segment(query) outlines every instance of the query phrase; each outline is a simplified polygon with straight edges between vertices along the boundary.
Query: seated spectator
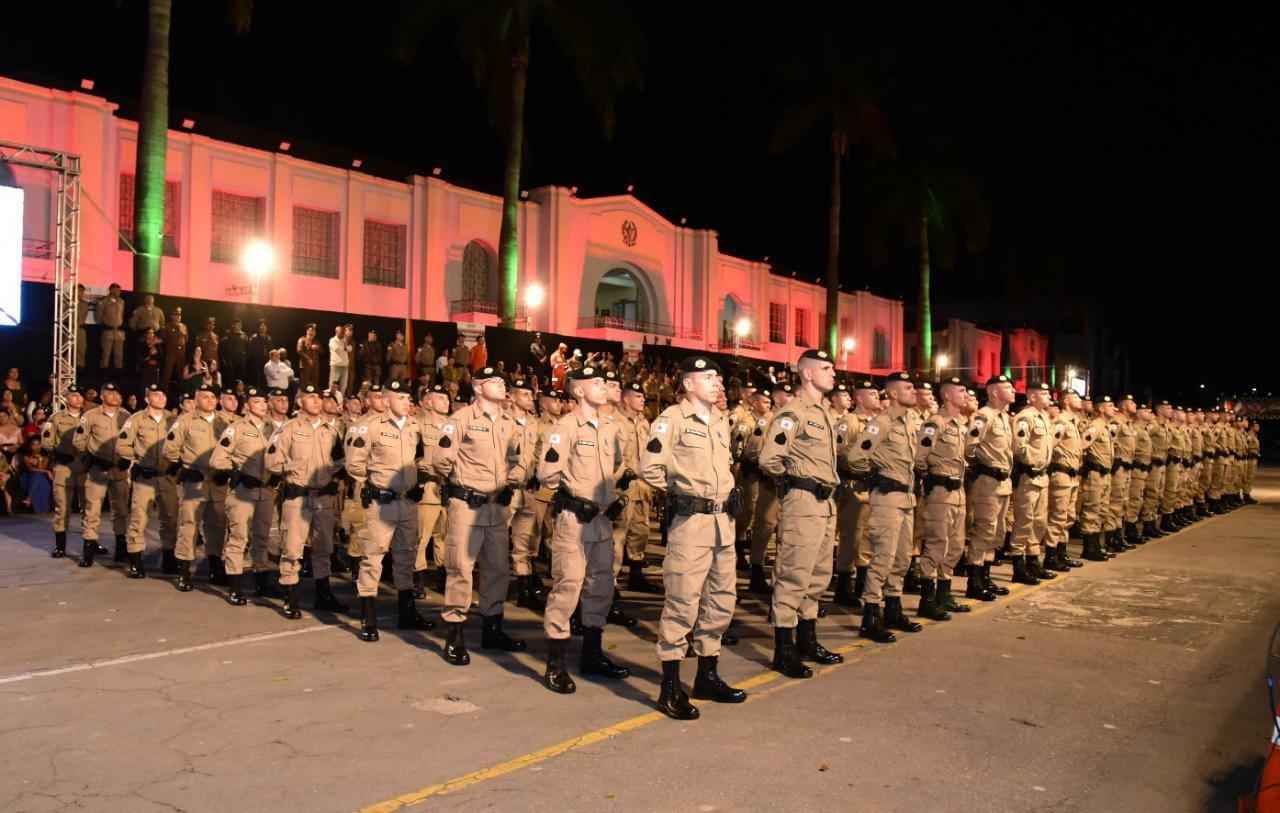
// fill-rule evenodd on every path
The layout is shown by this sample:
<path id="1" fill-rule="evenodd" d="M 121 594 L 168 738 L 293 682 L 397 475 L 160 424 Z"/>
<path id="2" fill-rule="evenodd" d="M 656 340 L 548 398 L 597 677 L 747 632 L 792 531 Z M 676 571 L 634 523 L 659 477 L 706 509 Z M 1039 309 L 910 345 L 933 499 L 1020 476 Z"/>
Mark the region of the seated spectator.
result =
<path id="1" fill-rule="evenodd" d="M 27 441 L 22 448 L 18 468 L 20 485 L 24 494 L 23 507 L 37 514 L 44 514 L 52 511 L 52 472 L 51 461 L 42 448 L 40 438 L 36 437 Z"/>
<path id="2" fill-rule="evenodd" d="M 11 462 L 21 446 L 23 441 L 23 434 L 10 411 L 0 412 L 0 451 L 6 460 Z"/>

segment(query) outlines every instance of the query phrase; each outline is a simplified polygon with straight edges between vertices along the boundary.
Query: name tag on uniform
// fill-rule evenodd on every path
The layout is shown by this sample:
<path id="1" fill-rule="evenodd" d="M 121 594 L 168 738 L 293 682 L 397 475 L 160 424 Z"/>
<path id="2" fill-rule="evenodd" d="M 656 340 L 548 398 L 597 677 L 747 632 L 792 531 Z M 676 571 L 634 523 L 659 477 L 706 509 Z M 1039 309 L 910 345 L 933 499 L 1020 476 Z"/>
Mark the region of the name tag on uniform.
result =
<path id="1" fill-rule="evenodd" d="M 577 446 L 591 447 L 595 447 L 596 445 L 595 441 L 580 439 L 575 442 Z"/>
<path id="2" fill-rule="evenodd" d="M 488 427 L 481 425 L 470 425 L 467 427 L 469 432 L 482 432 L 487 433 L 490 431 Z"/>
<path id="3" fill-rule="evenodd" d="M 312 436 L 309 434 L 304 432 L 294 431 L 293 437 L 297 440 L 309 440 Z"/>
<path id="4" fill-rule="evenodd" d="M 382 437 L 389 438 L 394 440 L 398 440 L 399 436 L 395 433 L 386 432 L 382 432 L 381 435 Z"/>
<path id="5" fill-rule="evenodd" d="M 806 420 L 806 424 L 819 429 L 823 429 L 825 427 L 821 424 L 813 421 Z"/>
<path id="6" fill-rule="evenodd" d="M 690 428 L 685 429 L 686 434 L 692 435 L 704 438 L 706 438 L 707 434 L 699 430 Z"/>

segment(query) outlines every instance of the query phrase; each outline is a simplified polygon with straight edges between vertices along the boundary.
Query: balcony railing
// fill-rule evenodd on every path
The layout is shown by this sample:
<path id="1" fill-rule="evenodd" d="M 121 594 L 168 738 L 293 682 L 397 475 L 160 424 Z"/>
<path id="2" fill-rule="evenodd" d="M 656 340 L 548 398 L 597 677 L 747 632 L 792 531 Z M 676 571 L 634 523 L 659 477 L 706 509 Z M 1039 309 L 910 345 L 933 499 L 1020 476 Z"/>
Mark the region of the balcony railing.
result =
<path id="1" fill-rule="evenodd" d="M 595 315 L 580 318 L 579 329 L 600 329 L 624 330 L 637 333 L 667 337 L 700 340 L 703 332 L 696 328 L 683 328 L 674 324 L 635 320 L 605 315 Z"/>
<path id="2" fill-rule="evenodd" d="M 474 299 L 464 299 L 452 300 L 450 303 L 450 314 L 461 313 L 483 313 L 496 315 L 499 313 L 497 301 L 492 300 Z"/>

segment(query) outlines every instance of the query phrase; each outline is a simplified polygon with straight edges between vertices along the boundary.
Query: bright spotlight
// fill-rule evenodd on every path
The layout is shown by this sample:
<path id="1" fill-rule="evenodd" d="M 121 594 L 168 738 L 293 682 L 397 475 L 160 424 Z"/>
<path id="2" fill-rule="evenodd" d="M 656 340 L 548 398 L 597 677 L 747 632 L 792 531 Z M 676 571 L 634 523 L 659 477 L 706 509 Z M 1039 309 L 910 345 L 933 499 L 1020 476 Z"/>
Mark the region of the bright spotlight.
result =
<path id="1" fill-rule="evenodd" d="M 842 347 L 845 353 L 853 352 L 856 346 L 856 340 L 852 337 L 847 337 L 843 340 Z"/>
<path id="2" fill-rule="evenodd" d="M 751 321 L 746 317 L 741 317 L 735 322 L 734 331 L 737 337 L 743 338 L 749 335 L 751 330 Z"/>
<path id="3" fill-rule="evenodd" d="M 271 246 L 265 241 L 258 239 L 253 239 L 246 244 L 241 257 L 241 266 L 249 274 L 254 277 L 259 277 L 270 272 L 274 264 L 274 252 Z"/>
<path id="4" fill-rule="evenodd" d="M 527 286 L 525 293 L 525 303 L 527 307 L 531 309 L 540 307 L 545 300 L 545 289 L 540 283 L 532 283 Z"/>

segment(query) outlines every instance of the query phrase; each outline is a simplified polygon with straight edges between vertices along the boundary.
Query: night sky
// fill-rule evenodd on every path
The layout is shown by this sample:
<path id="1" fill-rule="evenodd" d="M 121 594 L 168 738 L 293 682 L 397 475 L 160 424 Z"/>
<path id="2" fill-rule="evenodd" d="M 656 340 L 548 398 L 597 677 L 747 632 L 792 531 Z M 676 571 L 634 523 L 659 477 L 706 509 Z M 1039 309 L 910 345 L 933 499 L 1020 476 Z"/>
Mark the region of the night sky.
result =
<path id="1" fill-rule="evenodd" d="M 582 196 L 620 193 L 632 182 L 640 199 L 673 220 L 716 229 L 725 252 L 770 261 L 813 281 L 825 268 L 829 138 L 820 129 L 782 155 L 769 149 L 775 125 L 794 101 L 784 67 L 816 59 L 826 36 L 873 75 L 900 153 L 973 180 L 989 230 L 958 232 L 955 255 L 934 261 L 935 320 L 948 316 L 947 302 L 985 303 L 978 320 L 996 328 L 1024 322 L 1050 332 L 1090 309 L 1129 354 L 1133 385 L 1177 397 L 1196 388 L 1280 390 L 1271 359 L 1273 310 L 1262 288 L 1274 265 L 1268 252 L 1274 208 L 1277 64 L 1259 21 L 1202 5 L 1180 9 L 1051 12 L 1023 7 L 900 4 L 886 11 L 861 3 L 835 18 L 824 4 L 766 4 L 760 11 L 738 4 L 636 2 L 617 36 L 635 36 L 644 46 L 644 87 L 619 98 L 616 136 L 607 142 L 558 43 L 535 28 L 531 57 L 524 186 L 577 185 Z M 326 4 L 258 0 L 251 32 L 238 36 L 225 19 L 222 1 L 174 0 L 171 118 L 197 118 L 200 133 L 268 148 L 287 138 L 298 156 L 345 165 L 358 156 L 370 173 L 395 178 L 441 166 L 449 180 L 498 193 L 504 142 L 447 25 L 424 33 L 412 61 L 396 58 L 401 12 L 398 3 Z M 0 34 L 0 75 L 71 88 L 86 75 L 131 118 L 141 74 L 145 3 L 93 1 L 7 12 Z M 877 226 L 879 177 L 888 170 L 855 149 L 845 172 L 842 271 L 844 285 L 903 298 L 912 308 L 916 297 L 915 249 L 898 229 Z"/>

